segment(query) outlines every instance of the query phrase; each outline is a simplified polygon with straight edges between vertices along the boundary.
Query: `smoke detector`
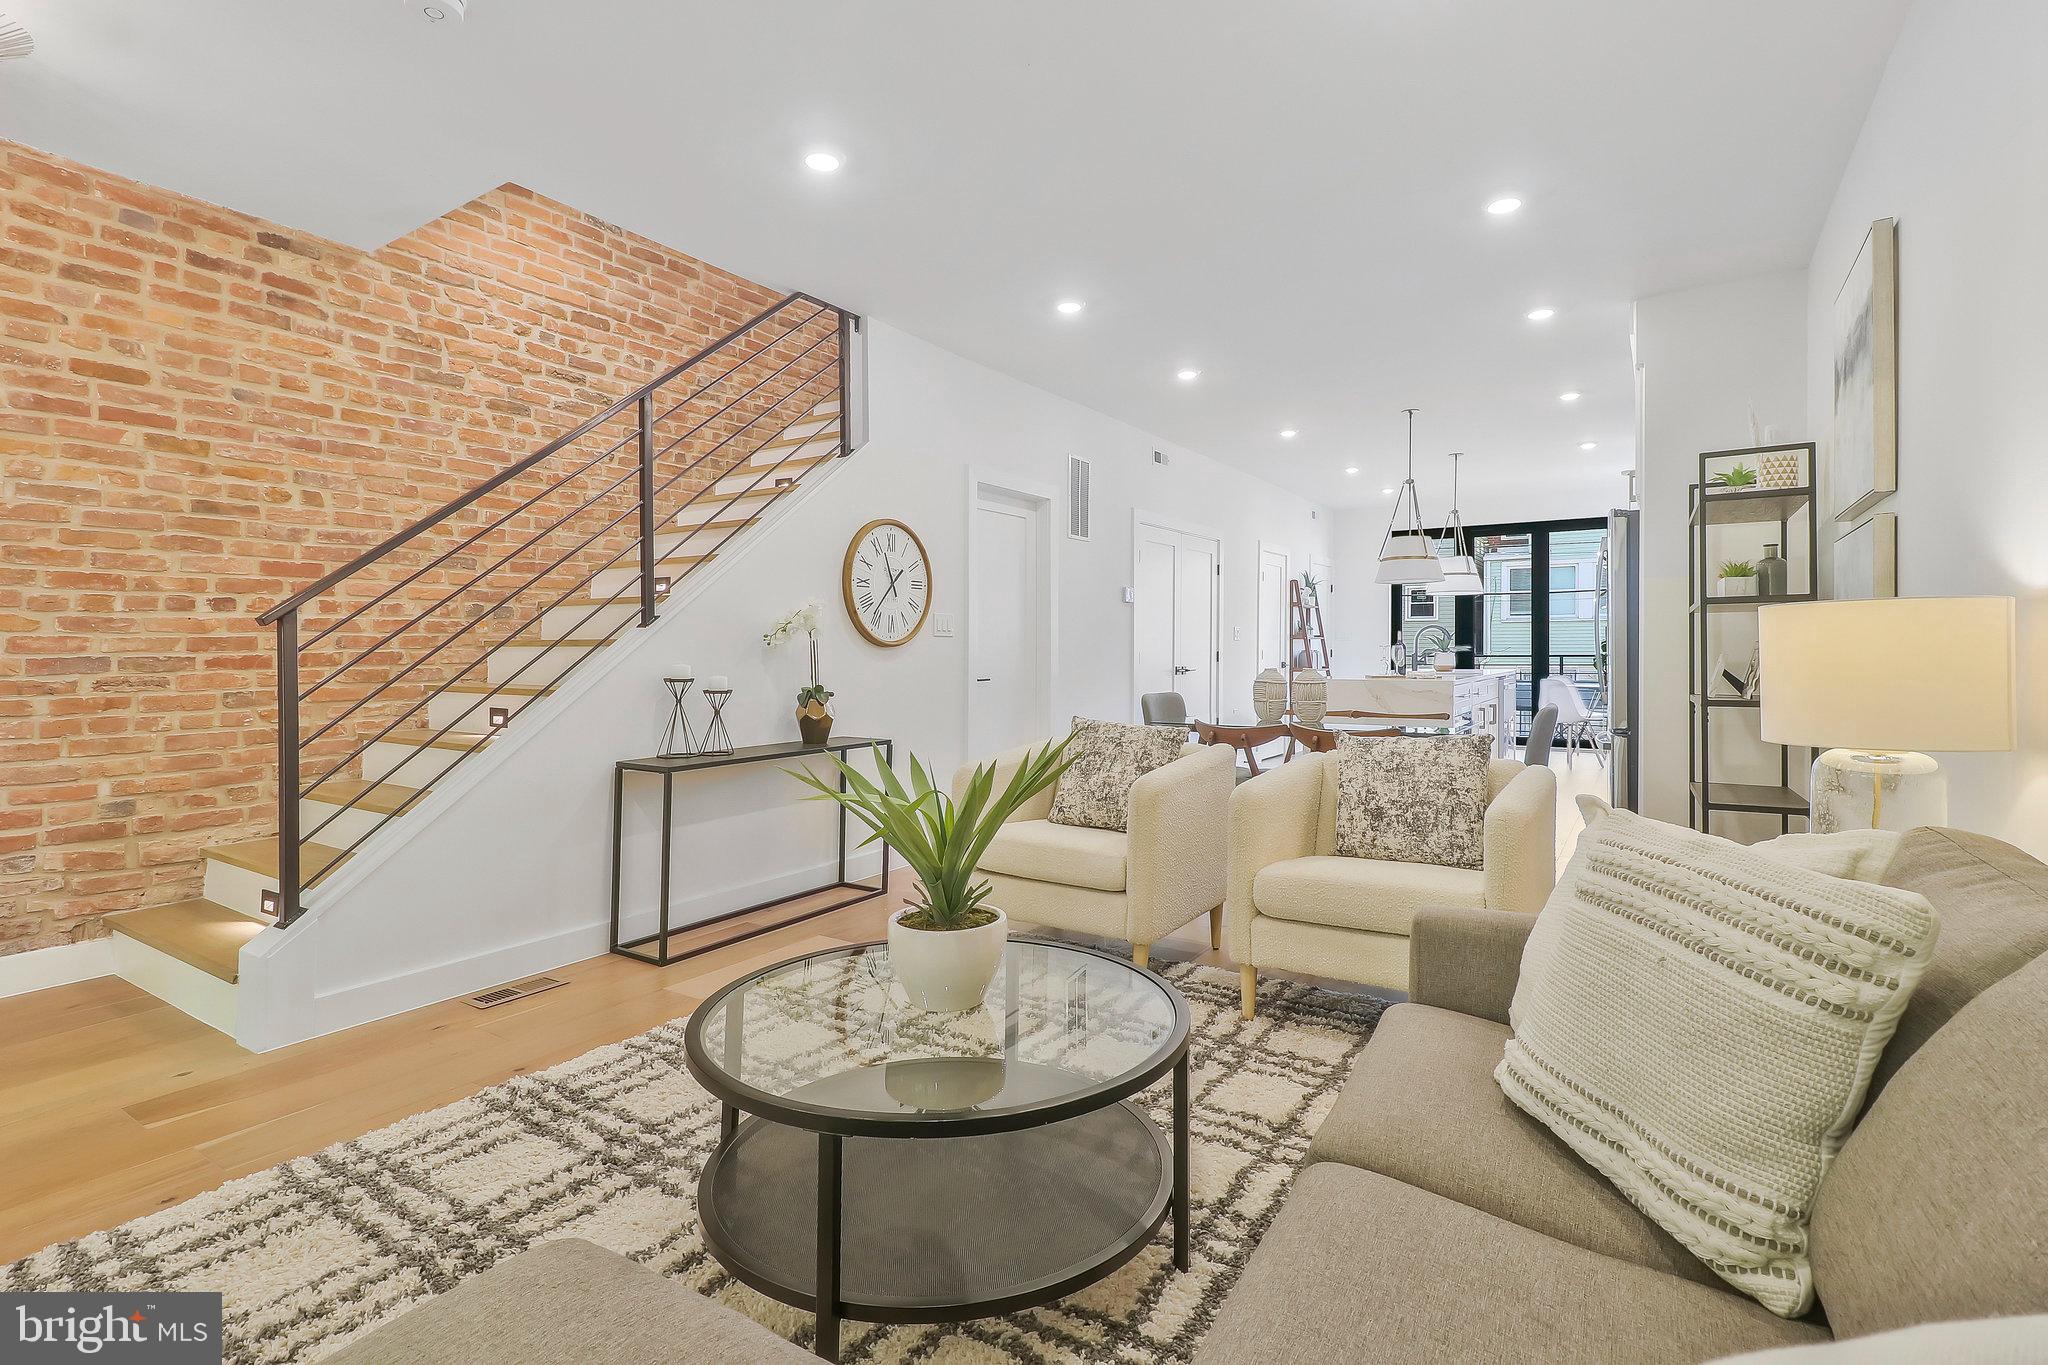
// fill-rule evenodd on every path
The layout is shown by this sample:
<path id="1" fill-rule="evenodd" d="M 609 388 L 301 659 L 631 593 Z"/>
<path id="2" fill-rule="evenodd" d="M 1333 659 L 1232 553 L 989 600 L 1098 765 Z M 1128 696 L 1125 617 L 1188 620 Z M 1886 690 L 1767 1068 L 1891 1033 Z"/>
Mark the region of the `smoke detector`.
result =
<path id="1" fill-rule="evenodd" d="M 34 47 L 33 37 L 20 24 L 0 13 L 0 60 L 20 58 L 30 55 Z"/>
<path id="2" fill-rule="evenodd" d="M 416 11 L 429 23 L 437 24 L 447 21 L 461 21 L 465 15 L 467 0 L 401 0 L 407 7 Z"/>

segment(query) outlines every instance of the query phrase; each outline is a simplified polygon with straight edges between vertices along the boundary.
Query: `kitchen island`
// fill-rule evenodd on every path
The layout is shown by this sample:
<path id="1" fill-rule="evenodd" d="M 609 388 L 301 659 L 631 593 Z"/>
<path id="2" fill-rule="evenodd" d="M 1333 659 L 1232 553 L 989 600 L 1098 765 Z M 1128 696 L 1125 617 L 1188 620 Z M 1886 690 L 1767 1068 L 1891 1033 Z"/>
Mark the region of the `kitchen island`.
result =
<path id="1" fill-rule="evenodd" d="M 1458 732 L 1491 735 L 1497 757 L 1512 757 L 1515 741 L 1514 668 L 1483 668 L 1442 671 L 1422 668 L 1403 675 L 1388 674 L 1354 678 L 1331 678 L 1328 683 L 1328 722 L 1332 728 L 1379 723 L 1403 725 L 1444 725 Z"/>

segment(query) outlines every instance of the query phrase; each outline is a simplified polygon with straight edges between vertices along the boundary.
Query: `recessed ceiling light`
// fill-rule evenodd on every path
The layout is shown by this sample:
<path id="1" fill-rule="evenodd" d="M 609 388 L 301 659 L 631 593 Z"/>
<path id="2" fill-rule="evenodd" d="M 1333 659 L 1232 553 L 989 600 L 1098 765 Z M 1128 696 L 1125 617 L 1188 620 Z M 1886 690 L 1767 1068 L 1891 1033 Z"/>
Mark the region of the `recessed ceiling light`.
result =
<path id="1" fill-rule="evenodd" d="M 1281 430 L 1278 434 L 1282 440 L 1290 440 L 1296 438 L 1299 432 L 1296 429 L 1289 428 Z"/>
<path id="2" fill-rule="evenodd" d="M 838 154 L 821 150 L 809 153 L 805 158 L 805 165 L 814 172 L 827 173 L 836 172 L 842 166 L 842 159 Z"/>
<path id="3" fill-rule="evenodd" d="M 1354 476 L 1360 473 L 1360 468 L 1356 466 L 1346 467 L 1344 472 L 1348 475 Z"/>
<path id="4" fill-rule="evenodd" d="M 1525 316 L 1528 320 L 1536 322 L 1546 321 L 1555 316 L 1555 309 L 1548 307 L 1540 307 L 1529 311 Z"/>
<path id="5" fill-rule="evenodd" d="M 1522 207 L 1522 201 L 1518 198 L 1510 196 L 1505 196 L 1489 202 L 1486 206 L 1486 211 L 1490 214 L 1497 216 L 1502 216 L 1514 213 Z"/>
<path id="6" fill-rule="evenodd" d="M 1082 312 L 1085 306 L 1084 302 L 1076 299 L 1063 299 L 1056 304 L 1056 309 L 1060 314 L 1070 316 Z"/>
<path id="7" fill-rule="evenodd" d="M 1583 395 L 1577 391 L 1568 391 L 1559 395 L 1559 401 L 1567 403 L 1572 403 L 1578 401 Z"/>
<path id="8" fill-rule="evenodd" d="M 1380 495 L 1384 497 L 1389 496 L 1393 496 L 1395 489 L 1391 487 L 1383 487 L 1380 491 Z"/>
<path id="9" fill-rule="evenodd" d="M 1176 378 L 1182 383 L 1191 383 L 1200 377 L 1200 370 L 1192 368 L 1183 368 L 1176 372 Z"/>
<path id="10" fill-rule="evenodd" d="M 1589 441 L 1587 442 L 1582 442 L 1579 447 L 1583 451 L 1590 451 L 1597 448 L 1597 443 Z"/>

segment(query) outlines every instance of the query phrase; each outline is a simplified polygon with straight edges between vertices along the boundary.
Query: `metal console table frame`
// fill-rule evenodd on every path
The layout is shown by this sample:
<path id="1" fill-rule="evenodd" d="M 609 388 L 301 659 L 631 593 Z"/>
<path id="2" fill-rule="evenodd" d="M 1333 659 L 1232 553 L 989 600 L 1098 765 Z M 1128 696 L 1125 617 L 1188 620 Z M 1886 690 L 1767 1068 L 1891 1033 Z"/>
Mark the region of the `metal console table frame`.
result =
<path id="1" fill-rule="evenodd" d="M 722 989 L 693 1014 L 685 1034 L 685 1057 L 690 1073 L 721 1103 L 720 1138 L 699 1180 L 699 1210 L 705 1245 L 733 1277 L 771 1298 L 816 1313 L 816 1355 L 837 1361 L 842 1320 L 894 1323 L 952 1322 L 1015 1312 L 1057 1300 L 1108 1276 L 1138 1254 L 1171 1216 L 1174 1266 L 1182 1272 L 1190 1266 L 1189 1137 L 1191 1012 L 1184 998 L 1162 977 L 1120 956 L 1060 941 L 1015 937 L 1004 948 L 1004 1057 L 1017 1051 L 1021 954 L 1034 949 L 1098 960 L 1158 990 L 1172 1017 L 1156 1045 L 1120 1073 L 1073 1084 L 1005 1105 L 920 1112 L 820 1099 L 812 1086 L 775 1094 L 740 1080 L 748 989 L 764 979 L 884 949 L 876 943 L 824 950 L 756 971 Z M 1054 1158 L 1071 1149 L 1058 1129 L 1069 1123 L 1117 1126 L 1114 1142 L 1158 1158 L 1161 1177 L 1153 1188 L 1133 1190 L 1124 1231 L 1055 1268 L 1039 1266 L 1015 1282 L 997 1279 L 974 1293 L 880 1292 L 858 1301 L 847 1296 L 843 1271 L 847 1231 L 873 1238 L 873 1230 L 845 1221 L 848 1203 L 877 1203 L 877 1191 L 847 1186 L 847 1138 L 892 1140 L 866 1153 L 868 1166 L 889 1161 L 887 1201 L 933 1218 L 948 1204 L 919 1187 L 942 1179 L 945 1166 L 969 1161 L 958 1142 L 914 1153 L 921 1140 L 992 1137 L 1038 1145 Z M 726 1226 L 719 1189 L 729 1188 L 779 1225 L 745 1239 Z M 1172 1145 L 1131 1098 L 1171 1072 Z M 1073 1211 L 1052 1190 L 1033 1186 L 1029 1199 L 1057 1224 Z M 741 1175 L 724 1167 L 749 1160 L 749 1146 L 768 1150 L 760 1169 Z M 820 1078 L 829 1081 L 905 1064 L 891 1060 Z M 954 1058 L 908 1058 L 910 1066 L 958 1064 Z M 1012 1241 L 1031 1235 L 1014 1220 L 1005 1226 Z M 706 1031 L 723 1026 L 723 1047 L 707 1042 Z M 815 1162 L 802 1144 L 815 1134 Z M 841 1027 L 852 1028 L 841 1000 Z M 815 1197 L 804 1176 L 815 1170 Z"/>
<path id="2" fill-rule="evenodd" d="M 663 967 L 745 939 L 879 897 L 886 891 L 890 866 L 890 848 L 883 842 L 881 871 L 877 883 L 848 880 L 848 813 L 842 805 L 838 811 L 836 876 L 832 881 L 725 912 L 685 927 L 696 930 L 826 891 L 842 889 L 861 893 L 801 913 L 713 938 L 682 952 L 671 952 L 671 899 L 673 786 L 677 775 L 730 767 L 766 764 L 826 754 L 842 755 L 861 749 L 875 750 L 883 763 L 893 763 L 893 739 L 847 736 L 817 746 L 793 742 L 741 747 L 725 753 L 627 759 L 616 762 L 612 798 L 612 856 L 610 952 Z M 621 871 L 623 784 L 628 772 L 656 774 L 662 778 L 659 926 L 657 932 L 621 941 Z M 656 952 L 643 949 L 650 941 L 658 946 Z M 839 779 L 840 790 L 847 790 L 843 772 Z"/>

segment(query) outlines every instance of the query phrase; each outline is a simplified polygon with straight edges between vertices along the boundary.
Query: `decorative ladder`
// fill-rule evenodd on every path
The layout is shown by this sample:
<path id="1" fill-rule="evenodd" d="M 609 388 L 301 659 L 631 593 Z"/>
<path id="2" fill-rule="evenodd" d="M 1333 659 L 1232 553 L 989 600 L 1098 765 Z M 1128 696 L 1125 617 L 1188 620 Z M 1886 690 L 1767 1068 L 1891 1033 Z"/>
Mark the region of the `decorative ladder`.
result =
<path id="1" fill-rule="evenodd" d="M 304 913 L 306 895 L 388 821 L 403 817 L 431 788 L 628 628 L 650 626 L 675 587 L 756 525 L 808 475 L 850 453 L 859 428 L 849 403 L 860 318 L 806 294 L 795 292 L 561 436 L 267 610 L 257 619 L 276 633 L 277 835 L 208 848 L 201 897 L 109 916 L 121 974 L 229 1032 L 240 946 L 270 926 L 287 928 Z"/>

